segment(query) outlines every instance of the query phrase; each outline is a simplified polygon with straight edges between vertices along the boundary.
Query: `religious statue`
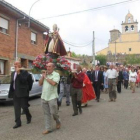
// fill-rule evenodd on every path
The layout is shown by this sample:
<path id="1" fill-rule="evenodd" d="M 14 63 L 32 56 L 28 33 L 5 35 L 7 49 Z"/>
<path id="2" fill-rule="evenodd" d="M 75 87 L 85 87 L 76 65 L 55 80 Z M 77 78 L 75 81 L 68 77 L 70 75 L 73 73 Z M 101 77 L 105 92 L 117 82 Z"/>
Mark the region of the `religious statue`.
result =
<path id="1" fill-rule="evenodd" d="M 45 54 L 49 53 L 53 55 L 62 56 L 66 55 L 67 53 L 65 47 L 61 38 L 58 32 L 59 32 L 58 28 L 56 24 L 54 24 L 53 27 L 53 31 L 52 33 L 48 33 L 46 37 L 45 46 Z"/>

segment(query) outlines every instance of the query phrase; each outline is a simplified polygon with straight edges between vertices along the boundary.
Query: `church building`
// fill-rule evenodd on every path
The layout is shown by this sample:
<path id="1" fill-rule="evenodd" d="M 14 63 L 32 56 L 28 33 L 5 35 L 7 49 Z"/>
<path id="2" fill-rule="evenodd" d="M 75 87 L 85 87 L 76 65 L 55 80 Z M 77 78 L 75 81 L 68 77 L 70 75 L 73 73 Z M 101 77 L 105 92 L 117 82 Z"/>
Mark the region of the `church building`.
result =
<path id="1" fill-rule="evenodd" d="M 105 55 L 110 54 L 140 54 L 140 31 L 138 31 L 138 23 L 136 19 L 135 21 L 133 16 L 129 11 L 125 18 L 125 21 L 121 23 L 122 27 L 122 34 L 118 29 L 114 29 L 110 31 L 110 38 L 109 42 L 108 47 L 104 49 L 97 52 L 96 53 L 97 55 L 101 54 Z"/>

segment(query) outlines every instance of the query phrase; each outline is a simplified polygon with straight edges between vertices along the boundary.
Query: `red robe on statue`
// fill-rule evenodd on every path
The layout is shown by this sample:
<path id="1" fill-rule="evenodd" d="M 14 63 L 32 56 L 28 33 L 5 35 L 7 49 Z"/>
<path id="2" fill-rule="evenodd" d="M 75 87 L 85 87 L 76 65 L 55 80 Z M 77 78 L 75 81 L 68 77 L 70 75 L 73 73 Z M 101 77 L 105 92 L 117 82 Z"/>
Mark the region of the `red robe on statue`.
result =
<path id="1" fill-rule="evenodd" d="M 67 53 L 63 42 L 58 32 L 52 32 L 54 33 L 50 33 L 50 36 L 48 33 L 46 37 L 45 46 L 46 46 L 44 52 L 45 50 L 45 54 L 49 53 L 49 45 L 53 39 L 53 44 L 51 52 L 52 53 L 56 54 L 60 56 L 64 56 L 68 54 Z"/>
<path id="2" fill-rule="evenodd" d="M 86 103 L 88 101 L 96 98 L 96 96 L 92 85 L 91 82 L 86 74 L 85 73 L 85 77 L 83 83 L 84 85 L 82 89 L 83 93 L 82 99 L 82 103 Z"/>

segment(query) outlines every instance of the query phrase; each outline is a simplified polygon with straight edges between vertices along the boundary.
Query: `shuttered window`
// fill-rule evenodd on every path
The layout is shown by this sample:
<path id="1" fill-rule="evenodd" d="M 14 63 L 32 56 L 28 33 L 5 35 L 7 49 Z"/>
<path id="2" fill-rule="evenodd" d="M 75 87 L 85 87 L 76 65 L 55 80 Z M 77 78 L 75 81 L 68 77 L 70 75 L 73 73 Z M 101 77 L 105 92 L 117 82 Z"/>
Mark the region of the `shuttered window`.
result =
<path id="1" fill-rule="evenodd" d="M 1 17 L 0 18 L 0 31 L 4 33 L 8 33 L 9 23 L 9 21 Z"/>
<path id="2" fill-rule="evenodd" d="M 0 60 L 0 75 L 4 74 L 4 60 Z"/>
<path id="3" fill-rule="evenodd" d="M 37 34 L 32 32 L 31 33 L 31 43 L 33 44 L 37 44 Z"/>

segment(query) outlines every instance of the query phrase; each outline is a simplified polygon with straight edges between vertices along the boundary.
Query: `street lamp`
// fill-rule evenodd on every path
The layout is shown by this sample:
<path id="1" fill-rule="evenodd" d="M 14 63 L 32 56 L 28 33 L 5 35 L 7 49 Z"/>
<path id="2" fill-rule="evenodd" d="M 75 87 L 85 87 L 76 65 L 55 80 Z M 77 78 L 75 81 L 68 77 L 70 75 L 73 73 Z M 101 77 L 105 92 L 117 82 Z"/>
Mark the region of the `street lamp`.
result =
<path id="1" fill-rule="evenodd" d="M 30 29 L 30 18 L 31 20 L 30 15 L 31 11 L 33 7 L 36 3 L 40 1 L 41 0 L 38 0 L 34 2 L 30 8 L 29 13 L 29 17 L 28 26 Z"/>

